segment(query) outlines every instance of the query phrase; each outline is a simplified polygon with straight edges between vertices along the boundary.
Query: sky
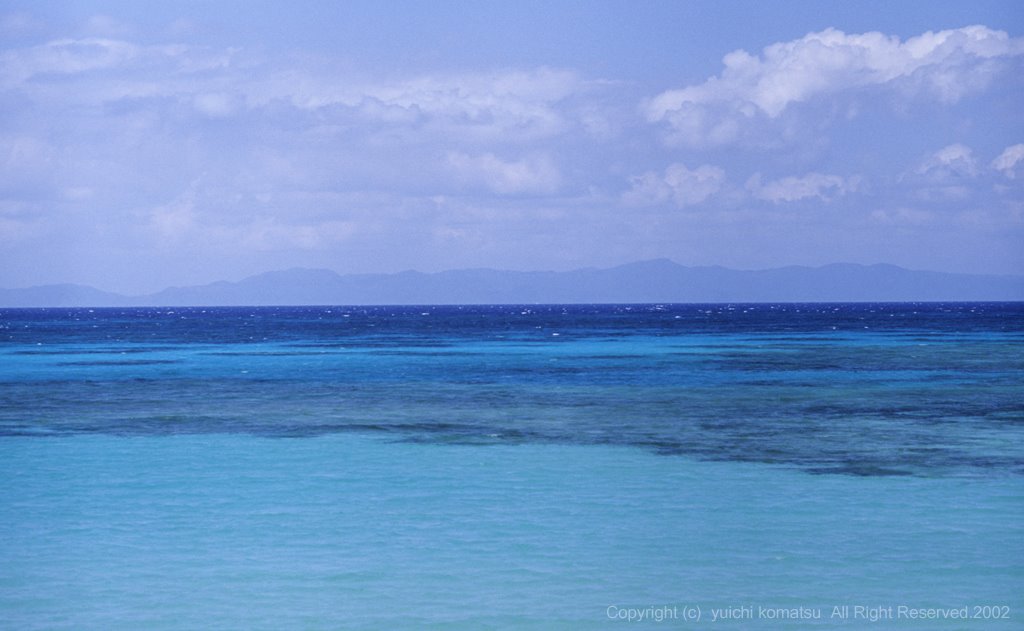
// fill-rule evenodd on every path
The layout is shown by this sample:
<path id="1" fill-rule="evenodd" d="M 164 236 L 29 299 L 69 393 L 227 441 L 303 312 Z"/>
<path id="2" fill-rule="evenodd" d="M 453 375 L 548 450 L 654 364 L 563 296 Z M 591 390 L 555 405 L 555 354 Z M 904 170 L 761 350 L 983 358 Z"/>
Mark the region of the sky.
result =
<path id="1" fill-rule="evenodd" d="M 176 2 L 0 0 L 0 288 L 69 282 L 135 294 L 295 267 L 328 268 L 344 274 L 483 267 L 514 270 L 567 270 L 666 257 L 683 264 L 752 269 L 847 262 L 969 273 L 1024 274 L 1024 5 L 1017 1 L 839 2 L 477 1 L 267 2 L 196 0 Z"/>

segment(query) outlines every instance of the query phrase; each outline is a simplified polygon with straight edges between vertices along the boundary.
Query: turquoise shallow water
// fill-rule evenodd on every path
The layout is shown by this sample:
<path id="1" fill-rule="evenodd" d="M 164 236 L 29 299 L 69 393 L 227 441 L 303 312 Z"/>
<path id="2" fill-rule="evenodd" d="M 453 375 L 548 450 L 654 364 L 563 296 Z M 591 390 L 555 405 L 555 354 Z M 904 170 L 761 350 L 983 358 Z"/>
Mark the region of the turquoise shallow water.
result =
<path id="1" fill-rule="evenodd" d="M 0 629 L 367 628 L 814 628 L 1017 629 L 1024 620 L 1024 305 L 738 305 L 558 307 L 0 310 Z M 957 615 L 966 606 L 969 621 L 901 618 L 899 607 Z M 715 611 L 726 608 L 741 619 L 712 622 Z M 792 608 L 821 620 L 785 620 Z M 621 620 L 631 612 L 648 616 L 642 623 Z"/>
<path id="2" fill-rule="evenodd" d="M 0 606 L 8 628 L 467 628 L 579 628 L 635 626 L 608 618 L 608 607 L 699 606 L 707 617 L 714 606 L 820 607 L 826 624 L 836 605 L 937 607 L 1007 605 L 1012 619 L 957 625 L 900 621 L 910 628 L 1019 628 L 1024 579 L 1020 564 L 1024 534 L 1024 489 L 1016 478 L 989 479 L 822 476 L 760 464 L 704 463 L 621 447 L 546 445 L 443 446 L 394 442 L 359 434 L 296 439 L 227 435 L 144 437 L 11 438 L 0 442 L 3 519 L 0 534 Z M 780 628 L 779 621 L 743 621 L 715 626 Z M 864 629 L 864 619 L 845 626 Z"/>

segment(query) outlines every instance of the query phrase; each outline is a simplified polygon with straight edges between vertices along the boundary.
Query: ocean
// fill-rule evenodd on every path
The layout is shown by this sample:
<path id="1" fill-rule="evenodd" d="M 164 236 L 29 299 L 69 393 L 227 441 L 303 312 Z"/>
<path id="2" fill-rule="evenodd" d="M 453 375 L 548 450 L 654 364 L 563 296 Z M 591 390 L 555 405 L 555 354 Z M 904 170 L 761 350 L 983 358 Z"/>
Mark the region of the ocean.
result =
<path id="1" fill-rule="evenodd" d="M 63 309 L 0 309 L 0 629 L 366 629 L 819 628 L 1024 629 L 1024 304 L 1020 303 L 616 305 Z"/>

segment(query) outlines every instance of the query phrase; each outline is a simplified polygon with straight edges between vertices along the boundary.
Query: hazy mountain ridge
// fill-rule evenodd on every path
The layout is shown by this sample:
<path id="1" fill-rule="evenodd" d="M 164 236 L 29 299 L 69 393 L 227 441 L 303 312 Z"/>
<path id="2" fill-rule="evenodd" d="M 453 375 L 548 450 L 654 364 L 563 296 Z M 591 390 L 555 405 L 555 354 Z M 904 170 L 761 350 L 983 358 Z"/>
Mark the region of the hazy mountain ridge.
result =
<path id="1" fill-rule="evenodd" d="M 867 265 L 839 263 L 816 267 L 795 266 L 755 271 L 734 270 L 718 266 L 687 267 L 662 258 L 602 269 L 589 268 L 563 272 L 539 271 L 522 272 L 487 269 L 465 269 L 431 273 L 409 271 L 392 274 L 362 274 L 340 275 L 330 270 L 297 268 L 258 274 L 236 282 L 220 281 L 200 286 L 172 287 L 145 296 L 126 296 L 80 285 L 66 284 L 0 290 L 0 307 L 202 306 L 368 304 L 631 303 L 660 302 L 784 302 L 1024 300 L 1024 276 L 973 275 L 910 270 L 887 264 Z"/>

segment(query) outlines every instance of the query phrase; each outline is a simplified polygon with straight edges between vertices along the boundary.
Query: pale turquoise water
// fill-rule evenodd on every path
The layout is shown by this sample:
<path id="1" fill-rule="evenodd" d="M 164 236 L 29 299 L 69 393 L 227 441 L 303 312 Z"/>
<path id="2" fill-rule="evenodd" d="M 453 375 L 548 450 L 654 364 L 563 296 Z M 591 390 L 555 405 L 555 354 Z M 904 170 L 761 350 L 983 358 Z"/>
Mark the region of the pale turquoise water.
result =
<path id="1" fill-rule="evenodd" d="M 700 628 L 1019 629 L 1024 621 L 1024 305 L 753 305 L 558 307 L 0 310 L 0 629 L 130 629 L 697 628 L 685 615 L 701 611 Z M 839 608 L 929 608 L 1001 617 L 953 621 L 830 617 Z M 681 618 L 635 624 L 614 618 L 616 612 L 668 607 Z M 794 608 L 821 613 L 821 621 L 789 622 L 760 617 L 761 609 Z M 748 607 L 754 619 L 710 623 L 713 609 Z"/>
<path id="2" fill-rule="evenodd" d="M 443 446 L 392 442 L 357 434 L 287 440 L 234 435 L 139 437 L 8 438 L 0 443 L 2 526 L 0 530 L 0 602 L 5 628 L 127 629 L 236 628 L 586 628 L 636 625 L 608 619 L 608 606 L 699 605 L 707 616 L 714 605 L 819 606 L 827 618 L 835 604 L 952 607 L 988 604 L 1012 606 L 1012 620 L 969 625 L 902 622 L 909 628 L 1020 628 L 1024 499 L 1018 477 L 988 479 L 821 476 L 766 465 L 698 462 L 619 447 L 546 445 Z M 750 628 L 747 621 L 715 626 Z"/>

